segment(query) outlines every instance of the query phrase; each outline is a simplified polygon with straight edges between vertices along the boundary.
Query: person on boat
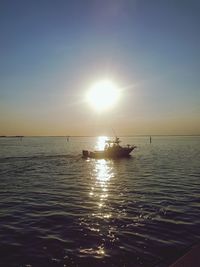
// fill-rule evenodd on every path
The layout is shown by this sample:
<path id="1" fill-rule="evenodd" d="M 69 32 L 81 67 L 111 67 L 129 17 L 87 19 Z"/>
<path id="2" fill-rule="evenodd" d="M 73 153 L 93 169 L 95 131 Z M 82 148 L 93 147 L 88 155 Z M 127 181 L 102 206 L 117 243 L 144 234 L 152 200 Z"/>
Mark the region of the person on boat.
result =
<path id="1" fill-rule="evenodd" d="M 105 144 L 104 150 L 107 150 L 108 148 L 108 144 Z"/>

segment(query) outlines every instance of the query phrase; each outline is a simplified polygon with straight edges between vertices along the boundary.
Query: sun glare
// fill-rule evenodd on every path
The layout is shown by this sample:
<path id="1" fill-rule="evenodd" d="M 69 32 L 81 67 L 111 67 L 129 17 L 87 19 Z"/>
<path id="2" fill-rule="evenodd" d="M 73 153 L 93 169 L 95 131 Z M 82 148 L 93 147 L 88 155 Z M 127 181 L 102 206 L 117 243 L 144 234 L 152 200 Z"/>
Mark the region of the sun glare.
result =
<path id="1" fill-rule="evenodd" d="M 111 81 L 107 80 L 102 80 L 92 85 L 87 95 L 87 100 L 92 107 L 98 111 L 101 111 L 106 110 L 114 106 L 116 103 L 119 97 L 119 90 L 115 84 Z"/>
<path id="2" fill-rule="evenodd" d="M 106 140 L 108 140 L 108 137 L 106 136 L 99 136 L 97 141 L 96 148 L 98 150 L 103 150 L 104 149 Z"/>

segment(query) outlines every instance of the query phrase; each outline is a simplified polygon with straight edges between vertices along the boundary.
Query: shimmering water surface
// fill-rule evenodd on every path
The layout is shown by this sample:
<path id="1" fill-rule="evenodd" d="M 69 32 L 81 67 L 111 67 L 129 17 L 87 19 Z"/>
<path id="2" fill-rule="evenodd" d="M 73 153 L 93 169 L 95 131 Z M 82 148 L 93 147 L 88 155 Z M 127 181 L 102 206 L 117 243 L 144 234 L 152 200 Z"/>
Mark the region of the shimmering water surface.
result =
<path id="1" fill-rule="evenodd" d="M 200 241 L 200 137 L 153 137 L 150 145 L 148 137 L 139 137 L 121 138 L 123 143 L 136 144 L 138 148 L 129 159 L 111 160 L 81 159 L 81 149 L 93 149 L 97 144 L 98 138 L 70 138 L 69 142 L 63 137 L 45 137 L 31 138 L 26 137 L 21 140 L 17 138 L 0 138 L 0 266 L 32 267 L 61 266 L 71 267 L 76 266 L 138 266 L 165 266 L 189 247 Z"/>

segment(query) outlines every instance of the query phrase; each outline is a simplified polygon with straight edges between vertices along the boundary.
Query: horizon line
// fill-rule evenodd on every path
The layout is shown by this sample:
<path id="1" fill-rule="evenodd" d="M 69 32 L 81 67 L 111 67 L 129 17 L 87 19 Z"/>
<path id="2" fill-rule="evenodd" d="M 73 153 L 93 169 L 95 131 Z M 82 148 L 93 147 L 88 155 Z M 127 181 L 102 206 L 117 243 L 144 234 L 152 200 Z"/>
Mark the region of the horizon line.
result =
<path id="1" fill-rule="evenodd" d="M 92 137 L 107 136 L 105 135 L 0 135 L 0 138 L 16 138 L 33 137 L 67 137 Z M 116 136 L 123 137 L 141 137 L 158 136 L 200 136 L 200 134 L 130 134 L 126 135 L 118 135 Z"/>

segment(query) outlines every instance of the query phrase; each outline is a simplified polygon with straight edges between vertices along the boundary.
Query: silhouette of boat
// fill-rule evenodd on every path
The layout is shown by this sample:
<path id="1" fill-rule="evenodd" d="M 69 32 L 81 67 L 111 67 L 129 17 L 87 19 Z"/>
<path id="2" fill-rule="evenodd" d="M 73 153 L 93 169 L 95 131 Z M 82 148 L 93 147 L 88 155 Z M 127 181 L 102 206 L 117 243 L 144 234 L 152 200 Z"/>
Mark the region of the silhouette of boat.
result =
<path id="1" fill-rule="evenodd" d="M 137 147 L 134 145 L 132 146 L 128 144 L 127 146 L 121 146 L 119 143 L 121 142 L 119 138 L 117 137 L 113 140 L 107 140 L 105 141 L 106 143 L 104 150 L 93 151 L 83 150 L 82 153 L 83 157 L 86 158 L 94 158 L 98 159 L 107 158 L 118 158 L 129 157 L 131 152 Z"/>

